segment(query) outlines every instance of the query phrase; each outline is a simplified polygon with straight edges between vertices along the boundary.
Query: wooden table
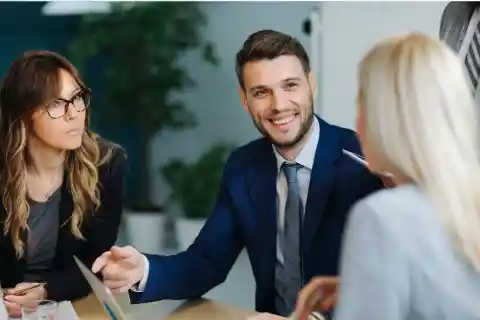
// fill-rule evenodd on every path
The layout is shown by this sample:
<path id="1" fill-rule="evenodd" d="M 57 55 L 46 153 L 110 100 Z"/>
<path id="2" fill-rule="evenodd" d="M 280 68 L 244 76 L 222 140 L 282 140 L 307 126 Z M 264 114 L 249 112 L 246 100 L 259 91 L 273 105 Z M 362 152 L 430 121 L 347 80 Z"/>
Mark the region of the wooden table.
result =
<path id="1" fill-rule="evenodd" d="M 200 299 L 195 301 L 187 302 L 165 319 L 166 320 L 235 320 L 246 320 L 247 317 L 256 313 L 252 311 L 242 310 L 242 309 L 211 300 L 204 299 Z M 110 319 L 94 295 L 90 295 L 90 296 L 73 304 L 77 313 L 81 320 L 105 320 Z M 150 308 L 154 309 L 156 303 L 150 303 L 142 305 L 135 305 L 134 308 Z M 153 310 L 151 314 L 155 314 Z M 155 320 L 152 317 L 150 320 Z"/>

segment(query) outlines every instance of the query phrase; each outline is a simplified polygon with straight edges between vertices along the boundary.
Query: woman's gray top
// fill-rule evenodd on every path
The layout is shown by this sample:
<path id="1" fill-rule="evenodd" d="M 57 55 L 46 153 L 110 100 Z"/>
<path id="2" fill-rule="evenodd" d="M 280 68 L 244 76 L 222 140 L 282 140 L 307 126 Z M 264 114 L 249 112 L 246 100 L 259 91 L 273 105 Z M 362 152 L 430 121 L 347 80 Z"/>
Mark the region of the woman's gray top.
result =
<path id="1" fill-rule="evenodd" d="M 27 223 L 30 229 L 29 236 L 27 241 L 26 260 L 27 269 L 24 278 L 24 282 L 41 282 L 45 281 L 45 274 L 50 271 L 55 253 L 59 227 L 59 206 L 61 195 L 60 187 L 46 202 L 37 202 L 29 199 L 30 211 Z"/>
<path id="2" fill-rule="evenodd" d="M 453 245 L 453 241 L 440 222 L 437 210 L 422 191 L 413 185 L 378 191 L 355 205 L 349 219 L 346 230 L 342 255 L 341 270 L 340 298 L 335 311 L 335 320 L 441 320 L 476 320 L 480 319 L 480 275 Z"/>

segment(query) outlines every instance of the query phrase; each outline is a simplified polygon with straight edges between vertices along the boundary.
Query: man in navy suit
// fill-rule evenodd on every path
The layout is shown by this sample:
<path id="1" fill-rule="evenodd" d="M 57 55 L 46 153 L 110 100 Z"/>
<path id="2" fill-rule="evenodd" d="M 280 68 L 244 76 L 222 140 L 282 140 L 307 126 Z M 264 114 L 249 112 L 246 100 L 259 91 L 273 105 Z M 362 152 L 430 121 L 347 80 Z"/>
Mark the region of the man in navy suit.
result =
<path id="1" fill-rule="evenodd" d="M 342 154 L 342 149 L 361 154 L 355 132 L 329 124 L 315 115 L 313 106 L 317 88 L 315 76 L 311 71 L 308 56 L 301 44 L 294 37 L 272 30 L 263 30 L 250 35 L 237 55 L 236 70 L 240 86 L 239 90 L 242 104 L 251 116 L 254 124 L 264 137 L 240 147 L 231 154 L 225 167 L 216 206 L 193 244 L 184 252 L 171 256 L 143 255 L 131 247 L 115 247 L 98 258 L 92 268 L 95 273 L 101 271 L 106 285 L 115 291 L 131 290 L 133 302 L 145 302 L 163 299 L 186 299 L 199 297 L 224 281 L 242 249 L 246 248 L 250 259 L 256 283 L 256 311 L 286 315 L 293 310 L 298 290 L 313 277 L 318 275 L 333 276 L 338 274 L 339 254 L 344 226 L 350 207 L 358 200 L 383 187 L 381 180 L 372 174 L 364 167 Z"/>

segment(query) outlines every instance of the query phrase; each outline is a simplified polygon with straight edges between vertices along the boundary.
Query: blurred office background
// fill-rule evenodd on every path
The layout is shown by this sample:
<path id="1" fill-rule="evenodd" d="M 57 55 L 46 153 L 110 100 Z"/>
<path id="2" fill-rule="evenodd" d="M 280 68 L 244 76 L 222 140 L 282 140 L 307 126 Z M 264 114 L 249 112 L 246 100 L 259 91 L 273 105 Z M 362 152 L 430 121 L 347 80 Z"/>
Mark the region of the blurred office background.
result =
<path id="1" fill-rule="evenodd" d="M 235 55 L 248 35 L 256 30 L 270 28 L 288 33 L 298 38 L 309 52 L 318 77 L 319 93 L 316 108 L 318 114 L 330 122 L 352 128 L 354 123 L 356 84 L 356 65 L 365 51 L 382 37 L 418 30 L 437 37 L 441 15 L 447 2 L 201 2 L 127 3 L 53 1 L 46 2 L 0 2 L 0 71 L 2 75 L 16 56 L 29 49 L 50 49 L 64 54 L 79 67 L 86 82 L 93 90 L 93 129 L 125 147 L 129 157 L 129 173 L 127 178 L 124 221 L 118 242 L 124 244 L 132 244 L 147 252 L 170 254 L 186 248 L 195 237 L 209 213 L 214 202 L 223 163 L 230 150 L 259 136 L 248 115 L 239 103 L 234 65 Z M 225 283 L 208 293 L 208 297 L 250 309 L 254 308 L 254 283 L 247 255 L 243 252 Z"/>

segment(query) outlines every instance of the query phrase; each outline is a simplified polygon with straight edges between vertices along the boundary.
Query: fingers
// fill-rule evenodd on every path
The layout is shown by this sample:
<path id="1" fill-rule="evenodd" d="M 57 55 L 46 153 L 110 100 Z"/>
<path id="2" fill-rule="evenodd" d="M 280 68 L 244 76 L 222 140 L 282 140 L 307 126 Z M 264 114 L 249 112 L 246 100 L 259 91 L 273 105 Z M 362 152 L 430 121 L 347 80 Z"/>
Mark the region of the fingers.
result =
<path id="1" fill-rule="evenodd" d="M 21 317 L 21 310 L 20 305 L 9 301 L 4 301 L 4 304 L 10 317 L 14 318 L 18 318 Z"/>
<path id="2" fill-rule="evenodd" d="M 29 288 L 36 283 L 20 283 L 14 288 L 9 290 L 8 294 L 4 297 L 4 301 L 5 300 L 15 304 L 24 305 L 33 301 L 43 300 L 44 296 L 44 291 L 43 287 L 34 288 L 22 294 L 16 294 L 14 293 L 24 289 Z"/>
<path id="3" fill-rule="evenodd" d="M 104 253 L 99 257 L 97 258 L 92 266 L 92 272 L 97 273 L 107 266 L 111 261 L 118 262 L 123 262 L 121 264 L 130 265 L 135 268 L 135 264 L 136 258 L 141 255 L 137 250 L 130 246 L 121 247 L 113 246 L 110 250 Z"/>
<path id="4" fill-rule="evenodd" d="M 113 291 L 119 291 L 123 288 L 125 287 L 129 288 L 131 284 L 130 282 L 131 282 L 128 278 L 121 280 L 105 280 L 103 284 Z"/>
<path id="5" fill-rule="evenodd" d="M 42 287 L 37 287 L 39 288 L 31 289 L 33 290 L 27 292 L 24 296 L 25 300 L 30 301 L 36 302 L 45 298 L 44 295 L 44 288 Z"/>
<path id="6" fill-rule="evenodd" d="M 332 295 L 336 295 L 338 280 L 338 278 L 334 277 L 315 277 L 302 289 L 298 297 L 296 307 L 296 312 L 299 316 L 301 320 L 306 319 L 308 314 L 312 311 L 320 311 L 325 310 L 322 303 L 326 301 L 328 306 L 333 306 L 337 298 L 329 299 Z"/>
<path id="7" fill-rule="evenodd" d="M 29 283 L 21 282 L 23 283 L 18 283 L 15 287 L 7 290 L 7 294 L 11 295 L 12 294 L 18 291 L 29 288 L 30 287 L 35 284 L 33 283 Z"/>
<path id="8" fill-rule="evenodd" d="M 34 283 L 29 283 L 23 282 L 18 284 L 13 288 L 15 291 L 25 289 L 30 287 L 36 284 Z"/>
<path id="9" fill-rule="evenodd" d="M 17 318 L 21 316 L 21 306 L 32 306 L 38 303 L 36 301 L 43 299 L 43 294 L 44 292 L 42 287 L 36 288 L 26 292 L 25 294 L 19 295 L 15 295 L 11 293 L 13 293 L 30 287 L 36 283 L 18 283 L 13 289 L 9 289 L 7 295 L 4 296 L 4 304 L 10 316 L 14 318 Z"/>
<path id="10" fill-rule="evenodd" d="M 396 186 L 396 184 L 393 178 L 381 175 L 380 177 L 382 181 L 385 188 L 395 188 Z"/>
<path id="11" fill-rule="evenodd" d="M 130 270 L 124 268 L 120 265 L 115 263 L 108 264 L 108 265 L 102 269 L 102 275 L 105 283 L 106 282 L 116 282 L 125 281 L 129 280 Z"/>
<path id="12" fill-rule="evenodd" d="M 111 257 L 111 252 L 109 251 L 105 252 L 101 255 L 101 256 L 96 259 L 92 266 L 92 271 L 93 273 L 97 273 L 103 269 L 107 264 Z"/>
<path id="13" fill-rule="evenodd" d="M 314 304 L 320 297 L 319 294 L 319 290 L 323 282 L 323 278 L 317 277 L 312 280 L 303 288 L 298 296 L 296 306 L 296 313 L 299 315 L 310 312 L 311 310 L 312 300 Z M 299 317 L 303 318 L 302 316 Z"/>
<path id="14" fill-rule="evenodd" d="M 4 304 L 7 309 L 13 309 L 17 308 L 20 309 L 20 305 L 16 303 L 6 300 L 4 300 Z"/>
<path id="15" fill-rule="evenodd" d="M 4 300 L 12 303 L 21 305 L 25 303 L 29 300 L 27 295 L 8 295 L 4 297 Z"/>
<path id="16" fill-rule="evenodd" d="M 133 284 L 137 282 L 138 274 L 140 274 L 140 279 L 143 274 L 142 269 L 143 262 L 142 255 L 137 250 L 130 246 L 121 247 L 113 246 L 109 251 L 104 253 L 98 258 L 96 260 L 92 266 L 92 272 L 96 273 L 100 272 L 102 273 L 103 281 L 106 287 L 115 292 L 126 292 Z"/>
<path id="17" fill-rule="evenodd" d="M 322 301 L 320 302 L 318 307 L 314 307 L 314 310 L 318 309 L 317 308 L 321 310 L 332 310 L 335 305 L 338 299 L 338 292 L 327 297 Z"/>
<path id="18" fill-rule="evenodd" d="M 123 247 L 113 246 L 110 251 L 114 260 L 126 260 L 130 259 L 135 256 L 138 251 L 132 247 L 131 246 L 127 246 Z"/>

